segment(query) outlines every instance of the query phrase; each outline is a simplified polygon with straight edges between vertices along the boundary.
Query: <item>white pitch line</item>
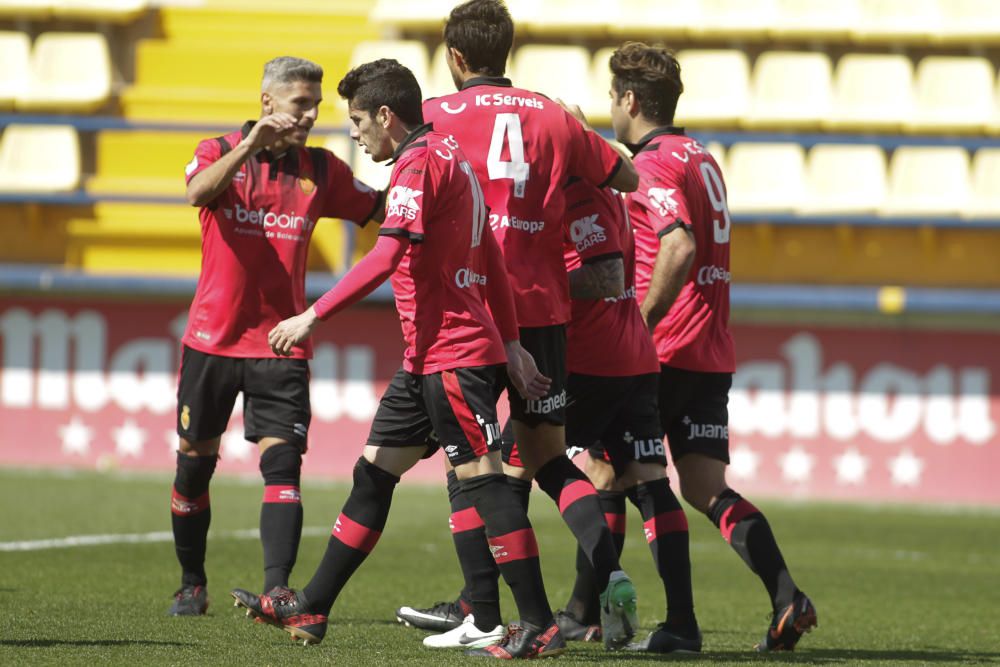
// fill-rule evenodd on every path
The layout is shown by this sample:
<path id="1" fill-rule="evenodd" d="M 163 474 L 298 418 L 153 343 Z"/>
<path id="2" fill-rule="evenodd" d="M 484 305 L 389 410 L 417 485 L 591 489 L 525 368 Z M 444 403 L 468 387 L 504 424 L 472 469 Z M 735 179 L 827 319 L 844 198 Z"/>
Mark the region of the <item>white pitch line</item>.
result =
<path id="1" fill-rule="evenodd" d="M 120 544 L 160 543 L 173 541 L 173 534 L 169 530 L 143 533 L 85 535 L 35 540 L 0 542 L 0 552 L 34 551 Z M 259 539 L 259 529 L 242 529 L 244 530 L 214 531 L 209 534 L 211 539 Z M 313 527 L 304 527 L 302 533 L 304 537 L 324 536 L 329 534 L 329 528 Z"/>

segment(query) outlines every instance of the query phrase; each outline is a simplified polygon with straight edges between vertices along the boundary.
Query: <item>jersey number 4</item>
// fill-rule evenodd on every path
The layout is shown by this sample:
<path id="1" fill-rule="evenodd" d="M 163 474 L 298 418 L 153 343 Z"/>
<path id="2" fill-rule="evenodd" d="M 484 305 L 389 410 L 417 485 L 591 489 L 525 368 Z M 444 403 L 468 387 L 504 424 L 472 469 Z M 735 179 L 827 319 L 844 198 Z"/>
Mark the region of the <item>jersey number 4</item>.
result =
<path id="1" fill-rule="evenodd" d="M 529 165 L 524 158 L 524 147 L 520 117 L 514 113 L 500 113 L 496 115 L 487 158 L 487 165 L 489 180 L 506 179 L 513 179 L 514 189 L 513 195 L 517 198 L 523 198 L 525 194 L 525 189 L 529 174 Z M 509 161 L 501 161 L 504 143 L 508 145 Z"/>

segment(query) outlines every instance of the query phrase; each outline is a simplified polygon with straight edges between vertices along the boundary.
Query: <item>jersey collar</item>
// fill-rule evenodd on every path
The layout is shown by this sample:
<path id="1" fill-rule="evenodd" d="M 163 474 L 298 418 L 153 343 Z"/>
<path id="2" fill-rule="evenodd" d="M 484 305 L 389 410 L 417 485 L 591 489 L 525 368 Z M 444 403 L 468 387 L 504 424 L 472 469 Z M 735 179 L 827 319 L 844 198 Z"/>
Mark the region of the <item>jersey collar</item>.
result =
<path id="1" fill-rule="evenodd" d="M 625 145 L 633 155 L 646 150 L 650 150 L 655 149 L 656 145 L 651 146 L 647 145 L 655 138 L 664 135 L 684 135 L 686 130 L 682 127 L 670 125 L 666 125 L 654 129 L 642 137 L 637 143 L 633 144 L 626 143 Z"/>
<path id="2" fill-rule="evenodd" d="M 393 154 L 391 160 L 386 164 L 393 165 L 402 155 L 408 149 L 422 145 L 426 145 L 426 142 L 416 143 L 418 139 L 422 137 L 433 130 L 433 123 L 425 123 L 412 130 L 397 147 Z"/>
<path id="3" fill-rule="evenodd" d="M 512 83 L 510 79 L 504 77 L 484 76 L 479 76 L 467 80 L 462 85 L 460 90 L 465 90 L 472 87 L 482 85 L 486 85 L 502 87 L 512 87 Z"/>

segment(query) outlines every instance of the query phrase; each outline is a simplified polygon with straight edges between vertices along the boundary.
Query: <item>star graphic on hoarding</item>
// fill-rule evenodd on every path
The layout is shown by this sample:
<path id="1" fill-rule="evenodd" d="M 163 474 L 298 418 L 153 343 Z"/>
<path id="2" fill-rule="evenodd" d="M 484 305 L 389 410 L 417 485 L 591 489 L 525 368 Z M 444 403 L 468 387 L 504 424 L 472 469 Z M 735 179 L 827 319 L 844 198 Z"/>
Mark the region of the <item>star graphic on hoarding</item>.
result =
<path id="1" fill-rule="evenodd" d="M 253 445 L 244 438 L 244 434 L 241 427 L 239 429 L 231 428 L 222 436 L 222 452 L 224 456 L 240 461 L 245 461 L 249 459 Z"/>
<path id="2" fill-rule="evenodd" d="M 732 450 L 730 457 L 731 461 L 730 466 L 730 470 L 735 477 L 742 479 L 752 479 L 756 478 L 760 459 L 759 455 L 746 445 L 740 445 Z"/>
<path id="3" fill-rule="evenodd" d="M 79 417 L 74 416 L 68 424 L 59 427 L 58 431 L 62 440 L 62 452 L 67 455 L 87 455 L 90 451 L 90 445 L 93 438 L 93 432 Z"/>
<path id="4" fill-rule="evenodd" d="M 859 485 L 864 481 L 869 465 L 868 459 L 860 454 L 858 450 L 854 448 L 850 448 L 842 454 L 834 459 L 834 465 L 836 472 L 838 482 L 844 484 Z"/>
<path id="5" fill-rule="evenodd" d="M 136 458 L 141 457 L 144 451 L 144 447 L 147 436 L 146 432 L 142 429 L 131 419 L 126 419 L 122 426 L 113 430 L 112 435 L 115 442 L 115 447 L 117 454 L 124 457 L 129 456 Z"/>
<path id="6" fill-rule="evenodd" d="M 780 465 L 782 469 L 782 475 L 787 481 L 796 482 L 804 482 L 809 480 L 812 470 L 814 462 L 814 457 L 808 453 L 800 446 L 795 446 L 780 458 Z"/>
<path id="7" fill-rule="evenodd" d="M 897 486 L 918 486 L 922 472 L 924 466 L 924 462 L 918 458 L 908 449 L 904 449 L 900 454 L 889 461 L 889 466 L 892 478 L 892 483 Z"/>

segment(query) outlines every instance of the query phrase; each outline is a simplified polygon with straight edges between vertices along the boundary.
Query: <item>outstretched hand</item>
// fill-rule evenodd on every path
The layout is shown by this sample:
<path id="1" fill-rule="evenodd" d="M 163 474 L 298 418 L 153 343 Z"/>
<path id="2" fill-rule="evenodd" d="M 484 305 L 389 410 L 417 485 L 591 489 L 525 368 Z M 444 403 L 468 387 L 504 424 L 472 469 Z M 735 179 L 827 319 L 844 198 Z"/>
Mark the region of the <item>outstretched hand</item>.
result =
<path id="1" fill-rule="evenodd" d="M 298 121 L 293 115 L 283 112 L 276 112 L 263 117 L 256 122 L 246 137 L 246 141 L 255 149 L 261 149 L 273 145 L 279 140 L 287 136 L 296 130 L 298 126 Z"/>
<path id="2" fill-rule="evenodd" d="M 508 359 L 507 370 L 511 382 L 522 397 L 527 400 L 538 400 L 547 394 L 551 386 L 552 380 L 541 373 L 538 369 L 534 359 L 530 353 L 522 347 L 518 341 L 513 341 L 505 345 Z"/>
<path id="3" fill-rule="evenodd" d="M 294 347 L 309 337 L 318 320 L 314 311 L 311 307 L 302 313 L 279 322 L 268 334 L 268 342 L 273 352 L 279 356 L 291 356 Z"/>

